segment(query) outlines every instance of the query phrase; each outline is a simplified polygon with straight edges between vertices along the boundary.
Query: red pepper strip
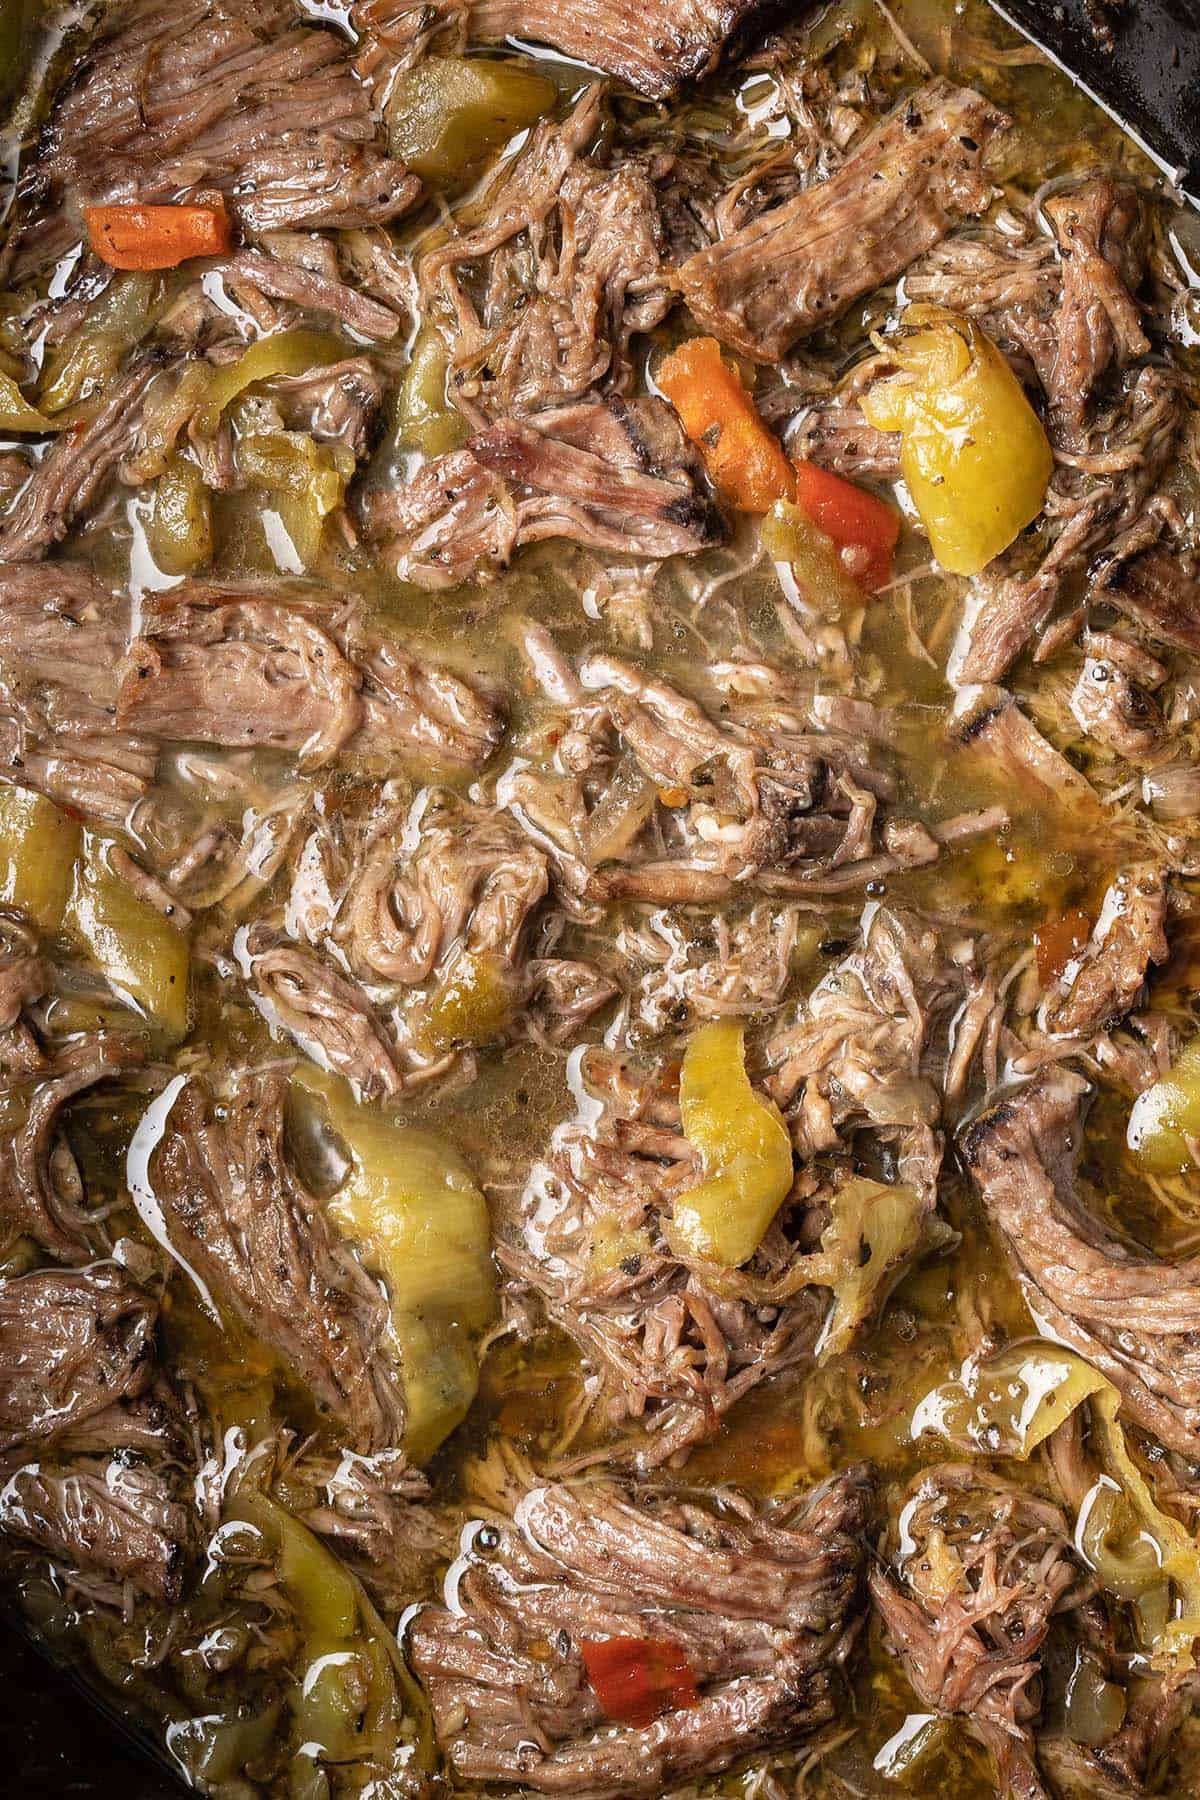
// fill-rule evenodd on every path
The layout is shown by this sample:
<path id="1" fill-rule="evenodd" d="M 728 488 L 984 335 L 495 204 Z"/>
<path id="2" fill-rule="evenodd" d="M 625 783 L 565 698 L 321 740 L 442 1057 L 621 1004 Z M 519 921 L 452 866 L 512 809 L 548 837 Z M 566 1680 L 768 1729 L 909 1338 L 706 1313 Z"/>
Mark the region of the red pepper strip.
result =
<path id="1" fill-rule="evenodd" d="M 1080 909 L 1073 909 L 1061 917 L 1038 928 L 1034 934 L 1038 975 L 1043 988 L 1059 980 L 1067 966 L 1083 949 L 1089 941 L 1093 923 L 1087 913 Z"/>
<path id="2" fill-rule="evenodd" d="M 875 495 L 814 464 L 800 461 L 794 464 L 796 479 L 796 503 L 808 518 L 834 542 L 842 556 L 843 563 L 858 585 L 868 592 L 875 592 L 892 578 L 892 556 L 901 526 L 898 511 Z"/>
<path id="3" fill-rule="evenodd" d="M 146 271 L 173 268 L 189 259 L 227 253 L 233 243 L 231 221 L 223 206 L 202 205 L 142 205 L 134 203 L 84 208 L 84 217 L 92 250 L 103 262 L 116 269 Z"/>
<path id="4" fill-rule="evenodd" d="M 580 1645 L 588 1679 L 606 1714 L 615 1721 L 637 1727 L 646 1726 L 666 1711 L 697 1705 L 699 1698 L 696 1680 L 681 1646 L 670 1640 L 618 1637 L 601 1640 L 585 1640 Z"/>

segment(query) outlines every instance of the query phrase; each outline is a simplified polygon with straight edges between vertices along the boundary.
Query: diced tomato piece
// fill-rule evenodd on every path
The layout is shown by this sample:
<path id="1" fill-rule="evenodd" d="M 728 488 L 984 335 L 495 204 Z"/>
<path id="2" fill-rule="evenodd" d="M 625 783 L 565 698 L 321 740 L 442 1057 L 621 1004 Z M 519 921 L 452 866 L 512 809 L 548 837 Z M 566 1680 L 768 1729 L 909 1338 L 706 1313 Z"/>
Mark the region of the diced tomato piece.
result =
<path id="1" fill-rule="evenodd" d="M 688 339 L 663 361 L 656 374 L 657 385 L 678 413 L 686 433 L 699 450 L 715 488 L 732 507 L 751 513 L 765 513 L 776 500 L 792 498 L 795 484 L 791 466 L 777 438 L 766 427 L 735 366 L 723 356 L 720 344 L 713 338 Z"/>
<path id="2" fill-rule="evenodd" d="M 1081 909 L 1073 909 L 1064 915 L 1041 926 L 1034 933 L 1038 973 L 1042 986 L 1048 986 L 1057 981 L 1073 958 L 1077 956 L 1087 944 L 1092 928 L 1092 922 L 1088 914 Z"/>
<path id="3" fill-rule="evenodd" d="M 850 552 L 841 558 L 849 573 L 866 592 L 875 592 L 891 579 L 893 553 L 900 531 L 900 513 L 885 501 L 834 473 L 809 462 L 795 462 L 796 504 L 834 543 L 841 552 Z"/>
<path id="4" fill-rule="evenodd" d="M 699 1698 L 696 1680 L 681 1646 L 671 1640 L 619 1637 L 602 1640 L 585 1640 L 580 1644 L 588 1679 L 606 1714 L 615 1721 L 637 1727 L 646 1726 L 666 1711 L 697 1705 Z"/>
<path id="5" fill-rule="evenodd" d="M 106 264 L 120 270 L 152 271 L 173 268 L 190 259 L 227 253 L 232 245 L 232 223 L 223 205 L 144 205 L 132 203 L 84 208 L 84 217 L 92 250 Z"/>

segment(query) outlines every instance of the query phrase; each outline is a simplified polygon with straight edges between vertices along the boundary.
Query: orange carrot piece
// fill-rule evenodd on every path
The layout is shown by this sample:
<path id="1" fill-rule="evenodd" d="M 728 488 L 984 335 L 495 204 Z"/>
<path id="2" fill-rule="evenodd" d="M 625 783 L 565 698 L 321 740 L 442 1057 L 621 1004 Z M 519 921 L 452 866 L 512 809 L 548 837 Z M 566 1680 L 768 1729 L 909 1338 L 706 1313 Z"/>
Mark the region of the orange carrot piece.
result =
<path id="1" fill-rule="evenodd" d="M 173 268 L 192 258 L 225 254 L 232 246 L 232 223 L 223 205 L 144 205 L 132 203 L 84 208 L 84 218 L 92 251 L 106 264 L 120 270 L 152 271 Z"/>
<path id="2" fill-rule="evenodd" d="M 795 476 L 780 443 L 766 428 L 735 367 L 723 357 L 718 340 L 704 337 L 688 340 L 665 359 L 656 374 L 657 385 L 676 410 L 689 438 L 696 444 L 718 493 L 735 508 L 752 513 L 765 513 L 776 500 L 794 498 Z"/>

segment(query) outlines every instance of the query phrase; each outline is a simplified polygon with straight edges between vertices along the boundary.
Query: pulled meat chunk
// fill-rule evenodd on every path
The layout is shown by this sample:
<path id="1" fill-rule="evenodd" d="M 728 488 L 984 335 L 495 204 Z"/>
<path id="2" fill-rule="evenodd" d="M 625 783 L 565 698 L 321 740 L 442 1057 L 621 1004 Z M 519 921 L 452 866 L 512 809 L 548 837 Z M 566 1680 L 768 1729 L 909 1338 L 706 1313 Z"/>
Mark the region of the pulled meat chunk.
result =
<path id="1" fill-rule="evenodd" d="M 435 763 L 474 766 L 484 762 L 500 736 L 501 723 L 491 702 L 444 669 L 423 666 L 389 639 L 361 640 L 352 608 L 340 608 L 308 589 L 233 583 L 221 586 L 192 582 L 169 591 L 144 609 L 144 633 L 131 645 L 117 702 L 117 719 L 161 740 L 289 750 L 315 767 L 350 747 L 365 756 L 417 756 Z"/>
<path id="2" fill-rule="evenodd" d="M 1200 656 L 1200 583 L 1179 556 L 1162 547 L 1155 547 L 1127 561 L 1119 561 L 1103 570 L 1093 596 L 1123 612 L 1153 640 L 1188 655 Z"/>
<path id="3" fill-rule="evenodd" d="M 242 960 L 273 1021 L 310 1054 L 347 1076 L 366 1095 L 393 1098 L 406 1086 L 464 1069 L 473 1050 L 522 1030 L 557 1039 L 570 1035 L 616 992 L 613 982 L 586 964 L 550 954 L 562 920 L 541 906 L 549 891 L 548 857 L 505 811 L 429 788 L 414 806 L 386 804 L 360 820 L 330 813 L 312 830 L 301 853 L 279 933 L 257 924 L 243 940 Z"/>
<path id="4" fill-rule="evenodd" d="M 1132 294 L 1139 286 L 1145 269 L 1146 223 L 1139 195 L 1130 185 L 1099 177 L 1048 200 L 1045 207 L 1058 239 L 1063 272 L 1061 300 L 1053 324 L 1054 355 L 1046 376 L 1052 426 L 1059 437 L 1068 439 L 1083 424 L 1091 396 L 1111 364 L 1123 368 L 1150 350 Z"/>
<path id="5" fill-rule="evenodd" d="M 857 298 L 892 279 L 940 240 L 957 219 L 984 211 L 992 186 L 980 168 L 980 151 L 1006 120 L 979 94 L 938 79 L 903 100 L 826 181 L 754 219 L 733 234 L 690 258 L 679 271 L 683 294 L 698 323 L 744 354 L 767 363 L 782 357 L 797 339 L 840 316 Z"/>
<path id="6" fill-rule="evenodd" d="M 315 766 L 335 756 L 358 729 L 362 716 L 358 692 L 361 678 L 320 625 L 299 609 L 265 598 L 232 598 L 186 588 L 172 590 L 146 611 L 149 630 L 133 642 L 118 701 L 118 720 L 160 740 L 290 750 Z"/>
<path id="7" fill-rule="evenodd" d="M 787 1112 L 795 1141 L 810 1154 L 837 1146 L 840 1139 L 866 1126 L 880 1139 L 895 1144 L 901 1179 L 912 1184 L 932 1208 L 944 1142 L 938 1130 L 946 1089 L 960 1087 L 974 1044 L 969 1026 L 978 1034 L 983 1024 L 968 1008 L 951 1057 L 951 1029 L 969 998 L 987 1002 L 995 993 L 967 938 L 961 941 L 961 960 L 950 961 L 935 929 L 911 914 L 880 906 L 865 925 L 860 943 L 820 981 L 799 1008 L 795 1019 L 774 1033 L 767 1050 L 772 1095 Z"/>
<path id="8" fill-rule="evenodd" d="M 600 0 L 599 4 L 581 7 L 568 0 L 474 0 L 469 14 L 472 35 L 485 41 L 502 42 L 513 38 L 549 44 L 569 57 L 617 77 L 650 99 L 666 99 L 684 82 L 712 71 L 731 36 L 753 19 L 764 0 L 650 0 L 648 7 L 629 0 Z"/>
<path id="9" fill-rule="evenodd" d="M 167 1605 L 180 1600 L 192 1537 L 192 1517 L 177 1495 L 176 1468 L 184 1446 L 179 1405 L 156 1365 L 157 1302 L 114 1262 L 98 1262 L 83 1270 L 39 1269 L 0 1284 L 0 1533 L 5 1563 L 14 1563 L 23 1546 L 32 1546 L 75 1572 L 73 1578 L 90 1596 L 124 1607 L 131 1588 Z"/>
<path id="10" fill-rule="evenodd" d="M 154 780 L 158 753 L 146 739 L 118 727 L 115 717 L 119 666 L 125 645 L 124 608 L 81 564 L 0 564 L 0 767 L 14 784 L 35 789 L 93 823 L 120 828 Z"/>
<path id="11" fill-rule="evenodd" d="M 721 541 L 725 528 L 705 489 L 698 459 L 666 403 L 652 398 L 625 403 L 615 399 L 560 406 L 524 419 L 504 419 L 472 437 L 464 449 L 435 459 L 402 488 L 374 490 L 364 501 L 365 524 L 371 537 L 384 540 L 402 576 L 428 588 L 459 584 L 488 564 L 504 565 L 520 545 L 561 537 L 595 550 L 655 558 L 692 552 Z"/>
<path id="12" fill-rule="evenodd" d="M 84 1270 L 37 1270 L 0 1285 L 0 1456 L 17 1446 L 70 1438 L 76 1444 L 85 1433 L 103 1443 L 129 1442 L 119 1418 L 127 1402 L 138 1402 L 152 1378 L 157 1311 L 156 1302 L 114 1263 L 98 1263 Z"/>
<path id="13" fill-rule="evenodd" d="M 409 1635 L 415 1669 L 430 1694 L 439 1741 L 460 1779 L 469 1784 L 501 1783 L 540 1793 L 649 1797 L 713 1775 L 752 1751 L 798 1742 L 832 1718 L 839 1673 L 854 1639 L 869 1475 L 857 1465 L 807 1493 L 788 1494 L 760 1505 L 731 1493 L 718 1510 L 664 1487 L 631 1496 L 610 1482 L 538 1487 L 519 1499 L 513 1522 L 477 1535 L 461 1566 L 456 1610 L 429 1607 L 416 1614 Z M 694 1682 L 695 1703 L 669 1705 L 648 1724 L 613 1723 L 587 1676 L 588 1649 L 631 1639 L 666 1644 Z"/>
<path id="14" fill-rule="evenodd" d="M 1068 989 L 1047 1010 L 1047 1025 L 1056 1033 L 1083 1035 L 1100 1031 L 1126 1015 L 1137 1001 L 1151 965 L 1163 962 L 1169 952 L 1164 927 L 1167 910 L 1167 886 L 1164 870 L 1147 864 L 1124 873 L 1109 886 L 1087 947 L 1073 964 Z"/>
<path id="15" fill-rule="evenodd" d="M 269 1019 L 320 1064 L 349 1080 L 364 1100 L 395 1099 L 403 1089 L 403 1078 L 391 1048 L 362 988 L 322 958 L 277 938 L 266 925 L 256 924 L 245 937 L 241 952 L 243 963 Z"/>
<path id="16" fill-rule="evenodd" d="M 525 150 L 488 190 L 482 219 L 468 232 L 428 251 L 418 267 L 423 290 L 437 300 L 442 323 L 426 327 L 448 337 L 447 396 L 476 428 L 490 420 L 521 416 L 584 397 L 598 387 L 624 394 L 632 384 L 631 340 L 661 322 L 672 302 L 671 290 L 662 262 L 663 230 L 655 187 L 647 171 L 634 161 L 611 170 L 586 146 L 601 135 L 600 90 L 592 87 L 562 123 L 547 121 L 535 129 Z"/>
<path id="17" fill-rule="evenodd" d="M 1113 398 L 1090 418 L 1083 447 L 1058 461 L 1047 493 L 1041 529 L 1047 547 L 1034 573 L 1015 572 L 1011 551 L 973 580 L 964 615 L 964 631 L 953 660 L 952 674 L 956 683 L 998 682 L 1052 613 L 1067 583 L 1112 557 L 1114 544 L 1143 527 L 1174 454 L 1187 412 L 1176 373 L 1167 367 L 1144 365 L 1129 369 Z"/>
<path id="18" fill-rule="evenodd" d="M 175 201 L 218 189 L 243 227 L 254 233 L 285 227 L 349 227 L 388 221 L 411 207 L 421 185 L 377 143 L 368 89 L 357 79 L 344 42 L 332 31 L 300 24 L 288 0 L 135 0 L 113 11 L 50 119 L 42 151 L 22 177 L 16 224 L 2 268 L 11 283 L 47 267 L 78 238 L 80 209 L 87 204 Z"/>
<path id="19" fill-rule="evenodd" d="M 158 355 L 139 356 L 94 407 L 90 416 L 77 428 L 60 433 L 0 519 L 0 564 L 38 559 L 64 537 L 100 496 L 109 478 L 134 449 L 140 418 L 140 404 L 162 365 Z"/>
<path id="20" fill-rule="evenodd" d="M 1072 1558 L 1070 1528 L 1059 1508 L 974 1466 L 945 1465 L 922 1474 L 904 1506 L 904 1542 L 893 1573 L 880 1565 L 869 1572 L 870 1593 L 884 1623 L 885 1637 L 922 1705 L 945 1715 L 960 1715 L 993 1756 L 1004 1800 L 1047 1800 L 1036 1762 L 1033 1726 L 1038 1720 L 1040 1655 L 1054 1613 L 1082 1595 L 1085 1577 Z"/>
<path id="21" fill-rule="evenodd" d="M 1193 1457 L 1200 1451 L 1200 1263 L 1193 1257 L 1171 1264 L 1123 1241 L 1088 1207 L 1075 1174 L 1083 1143 L 1087 1082 L 1069 1069 L 1054 1067 L 1001 1100 L 965 1131 L 959 1148 L 1015 1269 L 1029 1288 L 1044 1328 L 1076 1349 L 1115 1384 L 1132 1417 L 1169 1446 Z"/>
<path id="22" fill-rule="evenodd" d="M 0 1084 L 8 1125 L 0 1150 L 0 1217 L 16 1233 L 27 1233 L 58 1259 L 70 1263 L 88 1262 L 95 1250 L 94 1223 L 89 1214 L 77 1165 L 62 1133 L 59 1113 L 74 1096 L 140 1062 L 144 1048 L 134 1041 L 102 1033 L 74 1037 L 52 1055 L 43 1054 L 32 1034 L 19 1023 L 10 1034 Z"/>
<path id="23" fill-rule="evenodd" d="M 504 796 L 553 849 L 560 877 L 567 889 L 603 903 L 625 899 L 667 903 L 726 900 L 751 883 L 778 897 L 836 893 L 939 858 L 943 845 L 996 828 L 1004 819 L 998 812 L 948 820 L 928 829 L 916 821 L 885 817 L 882 810 L 895 794 L 894 778 L 871 740 L 874 711 L 841 697 L 812 695 L 764 664 L 734 662 L 713 666 L 697 697 L 615 655 L 598 651 L 572 670 L 545 633 L 533 627 L 523 637 L 532 673 L 565 718 L 549 767 L 536 767 L 528 757 L 503 782 Z"/>
<path id="24" fill-rule="evenodd" d="M 22 1540 L 82 1573 L 77 1579 L 91 1596 L 121 1606 L 130 1587 L 165 1605 L 176 1605 L 182 1597 L 192 1531 L 192 1513 L 175 1496 L 165 1475 L 151 1468 L 114 1461 L 62 1466 L 32 1463 L 11 1473 L 0 1494 L 0 1530 L 9 1540 Z"/>
<path id="25" fill-rule="evenodd" d="M 381 1293 L 329 1228 L 318 1202 L 305 1190 L 284 1142 L 284 1116 L 287 1082 L 280 1074 L 243 1075 L 220 1100 L 198 1078 L 183 1082 L 153 1142 L 148 1177 L 172 1242 L 195 1276 L 218 1291 L 256 1336 L 272 1347 L 361 1450 L 375 1450 L 398 1444 L 403 1432 L 405 1409 L 397 1371 L 388 1353 L 388 1312 Z"/>

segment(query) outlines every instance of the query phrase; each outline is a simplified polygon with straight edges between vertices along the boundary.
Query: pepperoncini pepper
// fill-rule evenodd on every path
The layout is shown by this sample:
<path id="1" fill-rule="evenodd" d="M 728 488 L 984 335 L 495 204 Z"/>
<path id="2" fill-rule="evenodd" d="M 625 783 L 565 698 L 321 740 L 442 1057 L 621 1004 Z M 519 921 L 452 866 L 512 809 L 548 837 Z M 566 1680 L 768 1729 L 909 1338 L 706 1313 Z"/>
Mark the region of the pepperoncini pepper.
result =
<path id="1" fill-rule="evenodd" d="M 156 485 L 147 530 L 148 541 L 156 564 L 168 576 L 183 576 L 204 565 L 211 559 L 213 544 L 210 502 L 201 472 L 195 463 L 182 456 L 171 457 Z"/>
<path id="2" fill-rule="evenodd" d="M 28 914 L 43 931 L 53 933 L 60 928 L 70 898 L 82 833 L 79 826 L 44 795 L 8 785 L 0 787 L 0 902 Z"/>
<path id="3" fill-rule="evenodd" d="M 461 178 L 520 130 L 530 126 L 553 105 L 558 90 L 543 76 L 510 62 L 479 58 L 429 57 L 397 77 L 387 108 L 391 152 L 424 181 L 445 182 Z"/>
<path id="4" fill-rule="evenodd" d="M 873 385 L 862 398 L 863 413 L 874 428 L 902 433 L 900 468 L 937 560 L 949 572 L 966 576 L 977 574 L 1040 513 L 1053 464 L 1049 441 L 1015 374 L 999 350 L 974 322 L 935 307 L 909 307 L 903 322 L 910 332 L 891 350 L 900 372 Z"/>
<path id="5" fill-rule="evenodd" d="M 684 1134 L 702 1158 L 705 1179 L 674 1202 L 671 1232 L 689 1252 L 732 1268 L 745 1263 L 754 1253 L 793 1183 L 792 1142 L 777 1109 L 754 1091 L 745 1069 L 743 1028 L 731 1021 L 716 1021 L 697 1030 L 685 1051 L 680 1078 L 680 1106 Z"/>
<path id="6" fill-rule="evenodd" d="M 1167 1073 L 1140 1094 L 1132 1107 L 1127 1136 L 1128 1144 L 1143 1167 L 1155 1174 L 1175 1174 L 1196 1168 L 1196 1150 L 1200 1142 L 1200 1035 L 1189 1039 Z"/>
<path id="7" fill-rule="evenodd" d="M 495 1319 L 496 1290 L 487 1204 L 466 1166 L 440 1138 L 355 1103 L 347 1086 L 306 1068 L 299 1082 L 320 1100 L 350 1162 L 345 1180 L 326 1205 L 336 1227 L 360 1246 L 367 1265 L 382 1274 L 388 1286 L 393 1336 L 400 1353 L 407 1412 L 404 1448 L 412 1463 L 425 1463 L 468 1411 L 478 1386 L 477 1338 Z"/>

